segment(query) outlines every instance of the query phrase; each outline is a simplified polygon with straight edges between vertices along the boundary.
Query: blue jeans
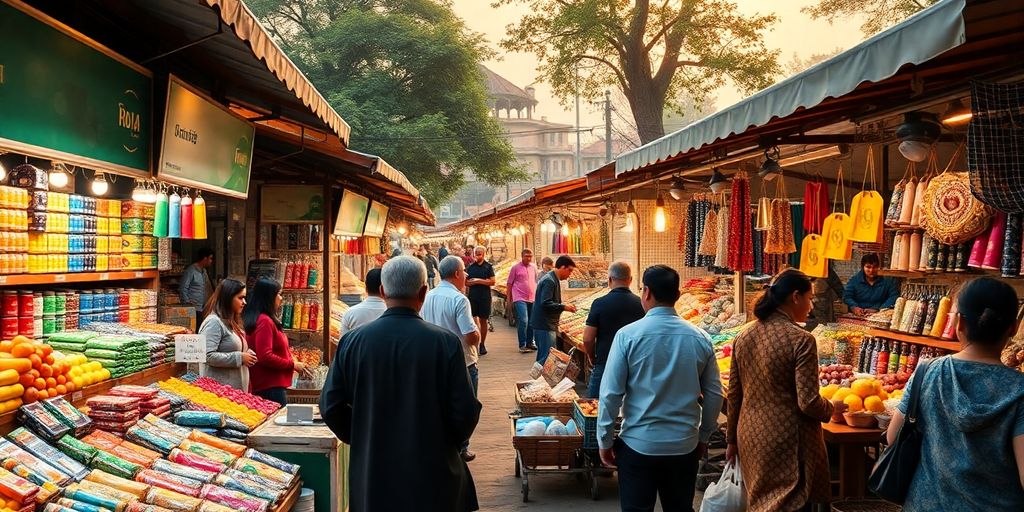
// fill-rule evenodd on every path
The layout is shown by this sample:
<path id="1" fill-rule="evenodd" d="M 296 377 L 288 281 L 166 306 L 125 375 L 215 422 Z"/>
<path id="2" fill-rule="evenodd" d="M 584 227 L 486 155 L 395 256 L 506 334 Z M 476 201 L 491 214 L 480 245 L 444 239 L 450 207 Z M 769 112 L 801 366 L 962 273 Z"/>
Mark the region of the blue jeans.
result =
<path id="1" fill-rule="evenodd" d="M 601 383 L 604 371 L 604 364 L 595 364 L 592 369 L 589 381 L 587 398 L 599 398 L 600 388 Z"/>
<path id="2" fill-rule="evenodd" d="M 538 348 L 537 352 L 536 361 L 543 365 L 547 359 L 550 349 L 555 346 L 556 334 L 554 331 L 538 330 L 534 330 L 534 337 Z"/>
<path id="3" fill-rule="evenodd" d="M 513 303 L 517 324 L 519 348 L 522 349 L 533 343 L 534 335 L 533 329 L 529 324 L 529 314 L 534 303 L 523 301 L 516 301 Z"/>
<path id="4" fill-rule="evenodd" d="M 467 367 L 467 371 L 469 375 L 474 394 L 474 396 L 478 396 L 479 376 L 479 371 L 477 363 Z M 467 439 L 461 447 L 461 451 L 466 451 L 469 446 L 469 440 Z"/>

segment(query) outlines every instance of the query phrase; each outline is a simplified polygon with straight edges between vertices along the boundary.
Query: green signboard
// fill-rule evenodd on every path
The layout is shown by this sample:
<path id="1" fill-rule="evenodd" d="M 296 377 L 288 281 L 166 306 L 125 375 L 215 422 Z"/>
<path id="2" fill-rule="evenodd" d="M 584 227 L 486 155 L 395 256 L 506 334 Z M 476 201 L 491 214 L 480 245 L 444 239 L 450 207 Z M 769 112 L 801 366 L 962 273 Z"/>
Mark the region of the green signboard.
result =
<path id="1" fill-rule="evenodd" d="M 0 0 L 0 142 L 0 147 L 102 170 L 111 170 L 141 176 L 150 174 L 151 140 L 152 78 L 148 71 L 37 11 L 14 0 Z"/>
<path id="2" fill-rule="evenodd" d="M 255 131 L 254 125 L 243 118 L 202 95 L 172 76 L 169 82 L 167 106 L 162 139 L 160 163 L 157 168 L 158 177 L 163 180 L 216 192 L 238 198 L 247 198 Z"/>

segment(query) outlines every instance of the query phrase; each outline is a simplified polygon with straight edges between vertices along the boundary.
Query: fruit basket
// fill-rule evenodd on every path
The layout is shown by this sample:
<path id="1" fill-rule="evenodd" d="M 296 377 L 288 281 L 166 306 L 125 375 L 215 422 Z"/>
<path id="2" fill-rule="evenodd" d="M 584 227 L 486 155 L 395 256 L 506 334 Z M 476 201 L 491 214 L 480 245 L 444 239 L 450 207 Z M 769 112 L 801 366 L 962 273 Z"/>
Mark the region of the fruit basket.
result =
<path id="1" fill-rule="evenodd" d="M 524 401 L 522 391 L 529 383 L 521 382 L 515 384 L 515 398 L 518 409 L 523 415 L 528 416 L 536 415 L 541 416 L 571 416 L 573 408 L 573 402 L 555 402 L 557 401 L 544 402 Z"/>

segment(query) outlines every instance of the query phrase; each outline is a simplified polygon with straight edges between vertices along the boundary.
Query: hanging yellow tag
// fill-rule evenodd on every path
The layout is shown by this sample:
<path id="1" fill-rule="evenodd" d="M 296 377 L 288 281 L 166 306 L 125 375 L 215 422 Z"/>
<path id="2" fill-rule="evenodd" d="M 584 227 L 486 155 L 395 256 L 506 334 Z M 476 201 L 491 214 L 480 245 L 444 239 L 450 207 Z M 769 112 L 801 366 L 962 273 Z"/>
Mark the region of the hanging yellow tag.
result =
<path id="1" fill-rule="evenodd" d="M 848 260 L 852 258 L 852 242 L 849 237 L 850 228 L 852 223 L 850 218 L 847 214 L 839 212 L 834 212 L 825 219 L 823 227 L 823 255 L 827 258 L 837 260 Z"/>
<path id="2" fill-rule="evenodd" d="M 827 276 L 827 260 L 822 251 L 823 245 L 823 241 L 822 237 L 816 234 L 810 234 L 805 236 L 801 244 L 800 270 L 810 277 L 823 278 Z"/>
<path id="3" fill-rule="evenodd" d="M 884 202 L 881 194 L 873 190 L 864 190 L 853 197 L 850 213 L 851 221 L 853 225 L 849 238 L 852 241 L 870 243 L 878 243 L 883 221 L 883 210 Z"/>

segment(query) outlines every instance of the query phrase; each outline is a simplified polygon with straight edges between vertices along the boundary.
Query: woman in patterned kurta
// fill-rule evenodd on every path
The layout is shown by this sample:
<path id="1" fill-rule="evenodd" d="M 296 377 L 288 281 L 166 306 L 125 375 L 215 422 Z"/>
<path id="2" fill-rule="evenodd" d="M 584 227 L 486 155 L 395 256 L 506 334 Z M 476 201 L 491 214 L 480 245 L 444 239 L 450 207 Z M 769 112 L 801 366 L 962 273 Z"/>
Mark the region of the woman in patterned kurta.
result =
<path id="1" fill-rule="evenodd" d="M 748 512 L 769 511 L 773 512 L 798 511 L 811 504 L 828 502 L 830 498 L 829 466 L 820 423 L 830 419 L 835 405 L 819 396 L 818 357 L 814 337 L 794 323 L 806 321 L 813 294 L 809 278 L 798 270 L 788 269 L 779 274 L 754 308 L 759 321 L 742 332 L 734 342 L 728 394 L 728 456 L 738 455 L 748 495 Z"/>

